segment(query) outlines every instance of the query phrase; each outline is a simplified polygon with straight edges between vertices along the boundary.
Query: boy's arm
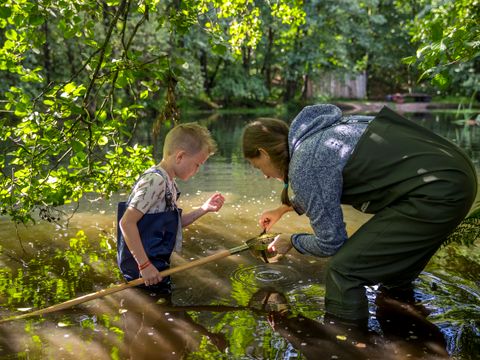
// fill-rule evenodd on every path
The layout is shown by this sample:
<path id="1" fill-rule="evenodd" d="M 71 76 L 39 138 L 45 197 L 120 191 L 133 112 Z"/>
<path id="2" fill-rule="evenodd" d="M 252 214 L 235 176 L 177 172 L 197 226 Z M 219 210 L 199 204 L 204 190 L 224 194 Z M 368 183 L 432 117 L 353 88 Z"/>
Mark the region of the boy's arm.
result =
<path id="1" fill-rule="evenodd" d="M 181 219 L 182 223 L 182 227 L 186 227 L 202 216 L 209 212 L 216 212 L 222 208 L 225 199 L 221 193 L 216 193 L 210 197 L 202 206 L 188 213 L 182 215 Z"/>
<path id="2" fill-rule="evenodd" d="M 163 279 L 159 274 L 158 270 L 151 264 L 149 264 L 149 259 L 142 244 L 137 224 L 144 214 L 135 208 L 129 206 L 126 210 L 119 223 L 123 235 L 128 248 L 139 266 L 141 265 L 145 266 L 140 272 L 141 277 L 144 278 L 145 285 L 151 285 L 159 282 Z"/>

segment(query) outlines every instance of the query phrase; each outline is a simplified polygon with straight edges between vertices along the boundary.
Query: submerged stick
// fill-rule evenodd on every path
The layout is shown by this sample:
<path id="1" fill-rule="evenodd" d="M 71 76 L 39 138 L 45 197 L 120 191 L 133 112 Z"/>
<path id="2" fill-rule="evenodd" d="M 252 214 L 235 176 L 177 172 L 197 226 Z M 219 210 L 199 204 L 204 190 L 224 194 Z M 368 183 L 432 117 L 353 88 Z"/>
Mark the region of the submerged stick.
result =
<path id="1" fill-rule="evenodd" d="M 22 319 L 33 316 L 41 315 L 69 308 L 76 305 L 95 299 L 132 287 L 140 285 L 144 282 L 142 278 L 139 278 L 126 283 L 114 285 L 108 288 L 100 290 L 96 292 L 81 296 L 49 307 L 26 313 L 12 316 L 5 319 L 0 320 L 0 324 L 10 321 Z M 221 251 L 206 257 L 198 259 L 182 265 L 162 271 L 159 274 L 163 277 L 202 265 L 234 254 L 246 250 L 250 247 L 247 243 L 234 248 Z"/>

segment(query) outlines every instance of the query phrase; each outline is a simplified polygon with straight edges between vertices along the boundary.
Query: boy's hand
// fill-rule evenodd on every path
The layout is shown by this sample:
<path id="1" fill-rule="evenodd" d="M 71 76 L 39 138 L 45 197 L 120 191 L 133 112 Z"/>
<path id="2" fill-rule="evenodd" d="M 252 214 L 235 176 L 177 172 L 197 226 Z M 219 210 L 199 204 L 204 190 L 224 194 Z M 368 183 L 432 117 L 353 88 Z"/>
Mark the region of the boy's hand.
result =
<path id="1" fill-rule="evenodd" d="M 216 193 L 210 197 L 201 207 L 205 212 L 216 212 L 220 210 L 224 203 L 225 199 L 221 193 Z"/>
<path id="2" fill-rule="evenodd" d="M 152 264 L 140 271 L 140 275 L 144 280 L 144 284 L 147 286 L 156 284 L 162 281 L 163 279 L 159 274 L 159 272 L 153 264 Z"/>
<path id="3" fill-rule="evenodd" d="M 194 210 L 187 214 L 183 213 L 182 214 L 181 222 L 183 227 L 189 226 L 191 224 L 199 218 L 204 215 L 210 212 L 216 212 L 221 209 L 224 203 L 225 199 L 221 193 L 215 193 L 200 207 Z"/>

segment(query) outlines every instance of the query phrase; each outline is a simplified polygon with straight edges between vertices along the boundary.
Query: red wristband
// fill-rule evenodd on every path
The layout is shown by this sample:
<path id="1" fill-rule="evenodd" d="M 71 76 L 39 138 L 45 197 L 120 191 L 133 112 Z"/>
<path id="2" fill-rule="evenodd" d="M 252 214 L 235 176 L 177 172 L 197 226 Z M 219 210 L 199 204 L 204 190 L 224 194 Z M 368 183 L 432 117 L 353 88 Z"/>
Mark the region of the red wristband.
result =
<path id="1" fill-rule="evenodd" d="M 148 260 L 142 264 L 138 265 L 138 269 L 141 271 L 145 269 L 150 265 L 151 265 L 151 264 L 150 260 Z"/>

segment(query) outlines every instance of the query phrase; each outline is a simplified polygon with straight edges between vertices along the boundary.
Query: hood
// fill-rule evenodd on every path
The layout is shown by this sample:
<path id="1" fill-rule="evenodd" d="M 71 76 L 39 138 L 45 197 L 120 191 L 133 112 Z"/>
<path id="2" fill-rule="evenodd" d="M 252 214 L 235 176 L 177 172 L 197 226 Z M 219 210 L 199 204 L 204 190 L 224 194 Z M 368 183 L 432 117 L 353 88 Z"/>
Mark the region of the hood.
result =
<path id="1" fill-rule="evenodd" d="M 290 155 L 291 157 L 295 150 L 304 140 L 320 131 L 327 128 L 340 121 L 342 117 L 342 112 L 337 106 L 329 104 L 319 104 L 305 107 L 293 120 L 290 126 L 288 141 L 289 141 Z"/>

